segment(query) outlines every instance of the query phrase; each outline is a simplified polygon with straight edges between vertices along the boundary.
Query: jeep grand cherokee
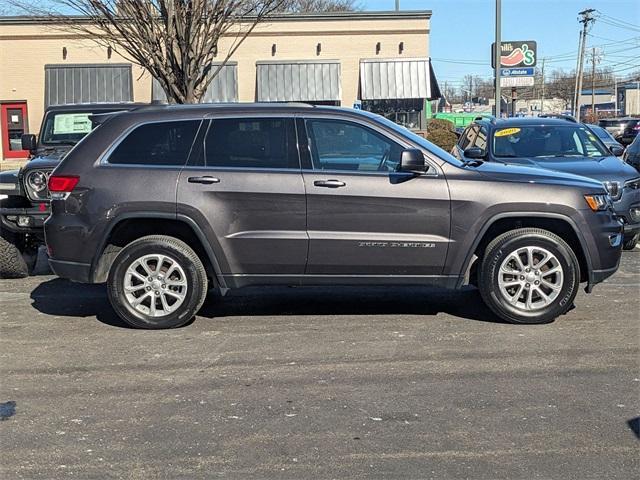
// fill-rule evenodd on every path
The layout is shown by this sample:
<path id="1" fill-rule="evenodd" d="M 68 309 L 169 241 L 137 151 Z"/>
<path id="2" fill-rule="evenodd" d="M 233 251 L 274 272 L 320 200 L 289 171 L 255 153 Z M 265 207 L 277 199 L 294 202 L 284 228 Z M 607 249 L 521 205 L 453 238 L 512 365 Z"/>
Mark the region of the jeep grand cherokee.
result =
<path id="1" fill-rule="evenodd" d="M 346 109 L 289 104 L 237 104 L 229 105 L 151 106 L 112 115 L 72 150 L 49 178 L 53 213 L 44 224 L 51 265 L 57 275 L 81 282 L 106 282 L 109 299 L 117 314 L 131 325 L 144 328 L 166 328 L 184 325 L 197 313 L 210 287 L 221 291 L 251 285 L 317 285 L 324 284 L 427 285 L 458 288 L 469 283 L 477 285 L 485 302 L 500 318 L 514 323 L 548 323 L 571 308 L 580 283 L 585 281 L 587 291 L 616 271 L 621 253 L 622 226 L 613 213 L 610 198 L 600 181 L 535 168 L 460 160 L 396 124 L 372 114 Z"/>

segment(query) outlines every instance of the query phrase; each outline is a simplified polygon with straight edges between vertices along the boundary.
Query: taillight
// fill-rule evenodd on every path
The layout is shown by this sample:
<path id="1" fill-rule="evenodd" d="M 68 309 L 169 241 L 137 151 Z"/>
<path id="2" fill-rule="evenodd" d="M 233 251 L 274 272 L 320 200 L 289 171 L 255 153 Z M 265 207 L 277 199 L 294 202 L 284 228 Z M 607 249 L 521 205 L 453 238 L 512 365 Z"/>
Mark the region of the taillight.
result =
<path id="1" fill-rule="evenodd" d="M 638 124 L 634 126 L 633 129 L 634 130 L 640 131 L 640 124 Z"/>
<path id="2" fill-rule="evenodd" d="M 71 176 L 55 175 L 51 175 L 49 178 L 48 185 L 49 191 L 53 193 L 59 192 L 60 193 L 68 193 L 72 191 L 75 187 L 79 181 L 79 176 Z"/>

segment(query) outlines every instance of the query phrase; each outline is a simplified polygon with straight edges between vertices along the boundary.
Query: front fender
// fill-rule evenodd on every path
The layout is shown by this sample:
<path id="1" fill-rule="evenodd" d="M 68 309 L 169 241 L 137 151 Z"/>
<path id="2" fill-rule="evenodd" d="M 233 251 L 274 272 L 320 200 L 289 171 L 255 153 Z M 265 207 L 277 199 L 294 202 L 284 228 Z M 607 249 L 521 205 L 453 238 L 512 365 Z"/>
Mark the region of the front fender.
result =
<path id="1" fill-rule="evenodd" d="M 9 196 L 22 196 L 22 192 L 20 187 L 19 176 L 19 170 L 12 170 L 10 171 L 0 172 L 0 196 L 4 195 Z"/>
<path id="2" fill-rule="evenodd" d="M 595 246 L 590 247 L 588 239 L 582 233 L 580 226 L 588 227 L 570 216 L 566 214 L 525 210 L 513 211 L 490 214 L 478 221 L 462 241 L 464 245 L 468 245 L 468 249 L 460 266 L 451 266 L 452 269 L 459 268 L 461 270 L 454 270 L 449 273 L 459 275 L 458 288 L 462 287 L 474 260 L 474 256 L 476 251 L 489 229 L 497 222 L 504 219 L 524 220 L 549 219 L 564 221 L 574 232 L 580 244 L 588 270 L 587 274 L 589 279 L 593 270 L 593 264 L 591 252 Z"/>

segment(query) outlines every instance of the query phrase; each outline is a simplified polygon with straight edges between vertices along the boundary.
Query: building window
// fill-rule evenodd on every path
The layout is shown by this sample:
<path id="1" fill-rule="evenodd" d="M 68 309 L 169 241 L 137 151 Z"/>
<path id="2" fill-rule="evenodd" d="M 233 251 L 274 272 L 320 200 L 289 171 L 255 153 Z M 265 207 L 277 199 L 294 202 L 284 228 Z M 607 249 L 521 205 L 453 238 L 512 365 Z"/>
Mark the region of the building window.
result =
<path id="1" fill-rule="evenodd" d="M 362 100 L 362 109 L 374 113 L 378 114 L 403 126 L 410 129 L 418 129 L 422 128 L 423 118 L 424 99 L 382 99 L 380 100 Z"/>

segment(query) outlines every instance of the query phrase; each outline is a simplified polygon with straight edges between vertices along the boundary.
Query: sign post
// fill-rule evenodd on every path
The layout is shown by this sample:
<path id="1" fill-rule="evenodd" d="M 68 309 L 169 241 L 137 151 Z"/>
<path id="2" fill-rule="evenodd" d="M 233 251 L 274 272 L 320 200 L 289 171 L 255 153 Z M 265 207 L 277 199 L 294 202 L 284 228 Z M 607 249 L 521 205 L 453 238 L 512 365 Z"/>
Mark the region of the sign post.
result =
<path id="1" fill-rule="evenodd" d="M 492 50 L 492 58 L 496 58 L 500 55 L 501 35 L 501 0 L 496 0 L 496 4 L 495 35 L 495 41 Z M 500 71 L 500 65 L 494 65 L 495 73 L 494 71 L 495 81 L 495 115 L 497 118 L 501 118 L 501 94 Z"/>

